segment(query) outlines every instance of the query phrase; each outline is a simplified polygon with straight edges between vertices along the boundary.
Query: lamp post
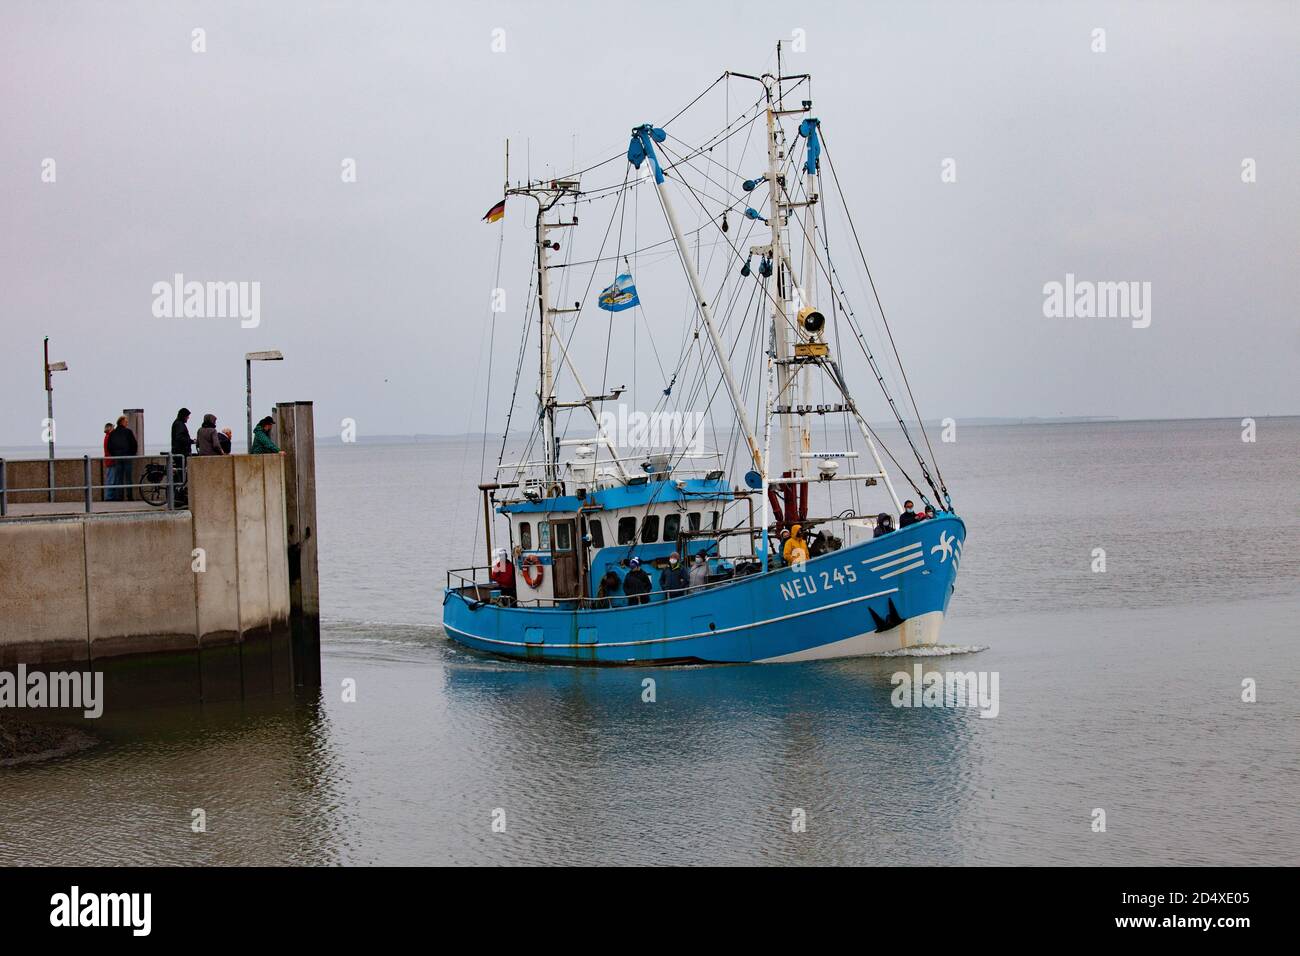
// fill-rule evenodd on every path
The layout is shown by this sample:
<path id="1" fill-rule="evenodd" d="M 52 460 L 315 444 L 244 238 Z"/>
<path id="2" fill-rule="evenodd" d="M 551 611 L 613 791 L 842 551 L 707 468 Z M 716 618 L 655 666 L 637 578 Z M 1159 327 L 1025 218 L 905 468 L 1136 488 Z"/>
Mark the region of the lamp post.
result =
<path id="1" fill-rule="evenodd" d="M 246 365 L 246 404 L 247 450 L 251 454 L 253 441 L 252 406 L 251 367 L 253 361 L 281 361 L 284 357 L 278 349 L 245 353 Z"/>
<path id="2" fill-rule="evenodd" d="M 53 390 L 52 381 L 52 373 L 58 371 L 68 371 L 67 362 L 51 363 L 49 359 L 49 339 L 47 335 L 44 339 L 44 382 L 47 393 L 47 415 L 46 426 L 48 438 L 48 502 L 54 502 L 55 442 L 55 425 L 52 401 Z"/>

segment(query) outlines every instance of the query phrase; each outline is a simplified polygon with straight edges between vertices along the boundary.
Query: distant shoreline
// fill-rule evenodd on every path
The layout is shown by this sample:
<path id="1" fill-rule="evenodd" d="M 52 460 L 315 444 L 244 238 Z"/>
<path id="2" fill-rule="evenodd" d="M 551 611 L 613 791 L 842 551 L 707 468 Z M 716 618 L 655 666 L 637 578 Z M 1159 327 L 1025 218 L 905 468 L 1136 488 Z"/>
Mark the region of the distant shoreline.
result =
<path id="1" fill-rule="evenodd" d="M 994 427 L 1064 425 L 1212 422 L 1240 422 L 1240 418 L 1233 416 L 1175 418 L 1124 418 L 1116 416 L 1071 416 L 1049 418 L 1031 417 L 980 417 L 956 420 L 958 425 L 964 427 Z M 464 433 L 428 433 L 358 436 L 355 443 L 367 445 L 396 444 L 414 444 L 484 439 L 485 433 L 468 432 Z M 45 457 L 45 445 L 27 445 L 23 446 L 0 446 L 0 457 L 12 457 L 15 452 L 32 457 Z M 93 451 L 90 445 L 67 445 L 55 450 L 58 457 L 66 457 L 71 451 L 80 455 Z M 327 447 L 345 444 L 339 437 L 317 435 L 317 447 Z M 1292 414 L 1248 416 L 1260 421 L 1300 418 L 1300 413 Z M 898 427 L 895 422 L 870 422 L 871 427 L 879 431 Z M 925 428 L 938 430 L 943 427 L 942 421 L 925 421 Z M 528 440 L 528 433 L 518 432 L 510 434 L 511 439 Z M 502 436 L 497 432 L 488 432 L 485 436 L 498 442 Z M 93 457 L 100 453 L 95 448 Z"/>

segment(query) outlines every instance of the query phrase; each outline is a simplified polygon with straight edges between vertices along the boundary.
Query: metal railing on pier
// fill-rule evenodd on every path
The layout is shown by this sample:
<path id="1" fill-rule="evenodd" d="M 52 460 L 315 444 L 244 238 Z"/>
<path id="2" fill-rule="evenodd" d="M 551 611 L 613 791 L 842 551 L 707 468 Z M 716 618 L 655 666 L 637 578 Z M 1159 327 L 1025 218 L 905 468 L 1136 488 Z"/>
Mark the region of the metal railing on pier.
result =
<path id="1" fill-rule="evenodd" d="M 94 513 L 96 504 L 138 501 L 148 506 L 170 510 L 188 507 L 186 496 L 186 456 L 161 453 L 153 455 L 119 456 L 84 456 L 80 458 L 7 460 L 0 457 L 0 517 L 10 517 L 15 505 L 47 506 L 43 510 L 29 511 L 24 508 L 24 514 L 68 513 L 55 511 L 48 506 L 79 505 L 78 512 Z M 81 481 L 73 484 L 55 484 L 55 476 L 60 464 L 79 461 Z M 38 465 L 48 478 L 44 483 L 21 486 L 13 484 L 15 471 L 35 471 Z M 94 481 L 94 462 L 100 462 L 101 484 Z M 78 498 L 59 498 L 59 493 L 77 492 Z M 134 462 L 145 462 L 137 475 Z M 26 500 L 12 501 L 16 496 Z M 102 511 L 120 510 L 107 508 Z"/>

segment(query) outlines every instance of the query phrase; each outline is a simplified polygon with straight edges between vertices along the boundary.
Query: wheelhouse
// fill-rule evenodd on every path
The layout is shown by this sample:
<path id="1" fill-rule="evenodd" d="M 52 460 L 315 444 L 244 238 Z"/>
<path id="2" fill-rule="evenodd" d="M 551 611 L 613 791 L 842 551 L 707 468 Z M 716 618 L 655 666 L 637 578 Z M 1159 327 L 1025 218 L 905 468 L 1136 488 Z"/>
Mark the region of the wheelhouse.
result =
<path id="1" fill-rule="evenodd" d="M 663 564 L 674 551 L 687 563 L 697 553 L 717 559 L 720 539 L 724 532 L 724 511 L 737 498 L 734 492 L 719 478 L 672 478 L 669 471 L 650 476 L 608 480 L 605 486 L 544 497 L 526 491 L 516 499 L 501 502 L 495 510 L 507 519 L 511 554 L 520 573 L 518 602 L 554 606 L 597 597 L 600 581 L 611 570 L 622 580 L 632 558 L 639 558 L 648 569 Z"/>

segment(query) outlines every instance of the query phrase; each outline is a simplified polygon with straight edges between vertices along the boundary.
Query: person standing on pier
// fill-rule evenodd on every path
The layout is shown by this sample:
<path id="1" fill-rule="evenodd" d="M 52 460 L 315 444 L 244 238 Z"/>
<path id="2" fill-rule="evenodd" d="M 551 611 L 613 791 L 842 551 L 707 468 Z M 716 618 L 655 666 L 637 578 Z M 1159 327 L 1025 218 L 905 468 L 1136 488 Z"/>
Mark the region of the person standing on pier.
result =
<path id="1" fill-rule="evenodd" d="M 105 439 L 106 453 L 112 456 L 112 467 L 109 471 L 110 476 L 106 482 L 112 486 L 113 501 L 134 500 L 133 487 L 133 458 L 137 455 L 139 450 L 137 438 L 128 426 L 128 417 L 122 414 L 117 420 L 116 426 Z"/>
<path id="2" fill-rule="evenodd" d="M 107 422 L 104 426 L 103 451 L 103 480 L 104 484 L 103 495 L 103 500 L 108 501 L 117 500 L 114 477 L 114 462 L 110 455 L 108 446 L 109 438 L 113 430 L 113 425 Z"/>
<path id="3" fill-rule="evenodd" d="M 185 486 L 185 464 L 192 451 L 194 442 L 188 430 L 187 423 L 191 413 L 189 409 L 181 407 L 172 425 L 171 434 L 171 450 L 173 470 L 173 481 L 176 487 L 176 503 L 185 505 L 188 501 Z"/>
<path id="4" fill-rule="evenodd" d="M 282 454 L 281 448 L 271 439 L 270 434 L 274 421 L 272 417 L 268 416 L 262 419 L 254 431 L 253 443 L 250 454 Z"/>
<path id="5" fill-rule="evenodd" d="M 210 412 L 204 415 L 203 424 L 197 432 L 197 455 L 220 455 L 224 453 L 220 442 L 216 416 Z"/>

